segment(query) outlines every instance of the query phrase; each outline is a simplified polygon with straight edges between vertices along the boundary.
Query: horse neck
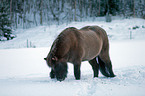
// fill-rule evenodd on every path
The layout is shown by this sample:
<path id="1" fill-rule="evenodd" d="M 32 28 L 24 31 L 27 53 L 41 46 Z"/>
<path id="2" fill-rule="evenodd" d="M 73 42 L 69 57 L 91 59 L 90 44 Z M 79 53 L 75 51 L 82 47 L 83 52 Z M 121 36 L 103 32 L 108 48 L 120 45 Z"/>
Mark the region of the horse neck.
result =
<path id="1" fill-rule="evenodd" d="M 56 40 L 56 41 L 53 47 L 54 47 L 52 51 L 55 56 L 59 58 L 61 58 L 65 56 L 67 54 L 68 50 L 67 44 L 66 40 L 60 39 Z"/>

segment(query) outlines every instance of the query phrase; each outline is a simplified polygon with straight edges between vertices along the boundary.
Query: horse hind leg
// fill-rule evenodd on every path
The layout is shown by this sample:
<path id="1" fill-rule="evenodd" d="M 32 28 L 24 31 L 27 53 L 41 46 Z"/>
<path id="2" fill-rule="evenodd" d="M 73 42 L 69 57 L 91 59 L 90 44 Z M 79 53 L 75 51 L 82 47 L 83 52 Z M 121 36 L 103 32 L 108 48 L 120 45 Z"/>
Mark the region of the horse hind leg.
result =
<path id="1" fill-rule="evenodd" d="M 97 57 L 93 59 L 89 61 L 89 62 L 92 67 L 94 73 L 94 77 L 98 77 L 99 71 L 99 64 L 98 64 L 96 59 Z"/>
<path id="2" fill-rule="evenodd" d="M 101 55 L 99 57 L 98 55 L 99 67 L 99 68 L 102 74 L 107 77 L 115 77 L 114 73 L 113 73 L 111 61 L 109 57 L 109 55 L 105 57 Z"/>

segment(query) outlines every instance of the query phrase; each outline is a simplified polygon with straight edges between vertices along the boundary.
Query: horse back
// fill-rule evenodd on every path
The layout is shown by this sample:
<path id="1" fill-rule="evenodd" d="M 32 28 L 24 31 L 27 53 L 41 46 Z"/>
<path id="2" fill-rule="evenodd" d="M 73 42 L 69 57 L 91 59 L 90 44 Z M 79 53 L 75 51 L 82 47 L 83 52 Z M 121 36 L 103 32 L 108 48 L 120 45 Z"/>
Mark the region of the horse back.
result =
<path id="1" fill-rule="evenodd" d="M 83 58 L 85 60 L 90 60 L 94 58 L 99 55 L 102 49 L 104 42 L 104 37 L 107 37 L 107 35 L 105 31 L 106 30 L 104 30 L 101 28 L 97 26 L 86 26 L 79 30 L 82 35 L 82 42 L 83 46 L 82 44 L 83 48 L 82 46 L 84 52 L 82 53 L 84 53 Z"/>
<path id="2" fill-rule="evenodd" d="M 107 34 L 105 30 L 98 26 L 87 26 L 79 30 L 91 30 L 96 33 L 98 37 L 97 38 L 100 38 L 100 42 L 102 42 L 101 48 L 102 47 L 100 52 L 98 53 L 100 57 L 100 54 L 106 56 L 108 53 L 109 55 L 109 42 Z M 97 39 L 97 40 L 98 40 L 99 39 Z M 97 45 L 97 47 L 98 47 L 98 46 Z"/>

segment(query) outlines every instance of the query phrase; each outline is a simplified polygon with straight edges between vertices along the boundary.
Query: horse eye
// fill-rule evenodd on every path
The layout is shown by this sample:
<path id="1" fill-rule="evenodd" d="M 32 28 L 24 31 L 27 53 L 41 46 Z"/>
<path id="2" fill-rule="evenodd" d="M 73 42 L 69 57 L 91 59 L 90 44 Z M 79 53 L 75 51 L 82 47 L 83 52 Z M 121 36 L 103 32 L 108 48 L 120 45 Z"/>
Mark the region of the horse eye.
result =
<path id="1" fill-rule="evenodd" d="M 55 61 L 55 58 L 50 58 L 54 61 Z"/>
<path id="2" fill-rule="evenodd" d="M 52 63 L 55 63 L 57 61 L 55 59 L 51 58 Z"/>

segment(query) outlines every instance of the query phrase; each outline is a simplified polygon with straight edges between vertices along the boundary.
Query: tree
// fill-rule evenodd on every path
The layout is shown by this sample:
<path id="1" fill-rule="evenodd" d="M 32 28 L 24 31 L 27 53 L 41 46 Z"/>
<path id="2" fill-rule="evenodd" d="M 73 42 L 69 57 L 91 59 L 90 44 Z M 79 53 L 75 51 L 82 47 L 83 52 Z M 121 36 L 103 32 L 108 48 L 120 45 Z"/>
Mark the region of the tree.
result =
<path id="1" fill-rule="evenodd" d="M 8 41 L 9 40 L 12 39 L 10 34 L 12 33 L 11 22 L 10 18 L 10 14 L 8 13 L 10 13 L 9 9 L 10 11 L 9 6 L 5 1 L 4 3 L 3 0 L 0 4 L 0 35 L 6 37 Z"/>
<path id="2" fill-rule="evenodd" d="M 6 14 L 10 16 L 10 21 L 14 21 L 10 23 L 12 23 L 12 27 L 14 28 L 21 27 L 25 28 L 29 28 L 32 26 L 36 26 L 46 24 L 50 25 L 53 24 L 58 24 L 69 23 L 74 21 L 78 21 L 89 20 L 94 19 L 99 16 L 108 16 L 106 17 L 108 21 L 110 17 L 109 16 L 109 15 L 113 16 L 120 15 L 126 17 L 124 18 L 128 18 L 131 16 L 145 18 L 145 7 L 144 9 L 145 4 L 145 0 L 0 0 L 0 8 L 1 6 L 3 1 L 6 5 L 3 7 L 7 7 L 8 9 L 6 12 Z M 0 34 L 2 34 L 2 30 L 1 32 Z M 7 1 L 7 5 L 6 3 Z"/>

